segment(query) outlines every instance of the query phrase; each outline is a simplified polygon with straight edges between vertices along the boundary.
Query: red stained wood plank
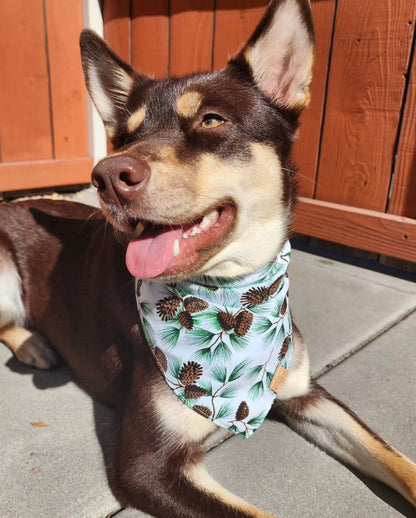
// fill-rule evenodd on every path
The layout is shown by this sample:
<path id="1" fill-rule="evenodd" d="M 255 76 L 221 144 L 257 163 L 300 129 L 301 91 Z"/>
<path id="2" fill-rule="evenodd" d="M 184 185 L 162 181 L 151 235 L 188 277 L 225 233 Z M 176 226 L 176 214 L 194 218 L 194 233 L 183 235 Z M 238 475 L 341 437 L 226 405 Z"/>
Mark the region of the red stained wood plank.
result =
<path id="1" fill-rule="evenodd" d="M 214 69 L 219 69 L 226 65 L 229 58 L 235 54 L 249 38 L 262 17 L 266 9 L 266 2 L 261 0 L 217 0 L 216 4 L 215 23 L 214 52 L 214 56 L 213 63 Z"/>
<path id="2" fill-rule="evenodd" d="M 168 67 L 169 49 L 169 4 L 168 0 L 154 0 L 150 1 L 132 0 L 132 62 L 133 66 L 142 72 L 151 74 L 158 78 L 167 76 L 169 71 Z"/>
<path id="3" fill-rule="evenodd" d="M 293 227 L 295 232 L 324 239 L 349 246 L 414 262 L 416 258 L 416 221 L 409 218 L 384 214 L 374 211 L 349 207 L 342 205 L 305 198 L 300 198 L 296 210 Z"/>
<path id="4" fill-rule="evenodd" d="M 325 98 L 325 92 L 331 42 L 335 4 L 335 0 L 314 0 L 312 4 L 312 8 L 316 38 L 315 62 L 314 67 L 314 77 L 311 88 L 311 103 L 301 117 L 297 140 L 294 147 L 294 161 L 299 167 L 299 173 L 298 178 L 301 196 L 313 197 L 315 190 L 315 185 L 319 152 L 320 136 Z"/>
<path id="5" fill-rule="evenodd" d="M 212 67 L 212 53 L 214 24 L 214 0 L 171 0 L 170 45 L 170 76 L 176 76 L 196 72 L 210 70 Z"/>
<path id="6" fill-rule="evenodd" d="M 116 1 L 110 0 L 105 0 L 103 7 L 104 37 L 117 54 L 124 60 L 129 63 L 131 62 L 131 29 L 130 6 L 130 0 L 120 0 Z"/>
<path id="7" fill-rule="evenodd" d="M 0 192 L 40 188 L 51 186 L 51 187 L 63 185 L 89 183 L 91 179 L 91 171 L 93 167 L 93 159 L 85 158 L 78 159 L 37 161 L 0 164 Z"/>
<path id="8" fill-rule="evenodd" d="M 52 158 L 52 139 L 51 135 L 48 78 L 42 0 L 15 0 L 2 2 L 0 21 L 0 48 L 2 49 L 1 62 L 0 101 L 0 138 L 1 158 L 2 162 Z"/>
<path id="9" fill-rule="evenodd" d="M 389 207 L 389 213 L 410 217 L 416 219 L 416 58 L 414 55 L 409 81 L 409 86 L 397 154 L 393 187 L 391 201 Z"/>
<path id="10" fill-rule="evenodd" d="M 407 0 L 368 0 L 340 0 L 338 4 L 323 137 L 316 195 L 318 199 L 360 207 L 384 212 L 387 201 L 395 143 L 405 82 L 404 76 L 408 63 L 412 28 L 408 22 L 414 18 L 416 4 Z"/>
<path id="11" fill-rule="evenodd" d="M 81 66 L 78 40 L 82 25 L 82 9 L 81 0 L 73 2 L 58 2 L 54 0 L 46 0 L 47 39 L 49 60 L 50 82 L 54 143 L 54 158 L 65 158 L 87 156 L 88 152 L 86 97 L 82 71 Z"/>

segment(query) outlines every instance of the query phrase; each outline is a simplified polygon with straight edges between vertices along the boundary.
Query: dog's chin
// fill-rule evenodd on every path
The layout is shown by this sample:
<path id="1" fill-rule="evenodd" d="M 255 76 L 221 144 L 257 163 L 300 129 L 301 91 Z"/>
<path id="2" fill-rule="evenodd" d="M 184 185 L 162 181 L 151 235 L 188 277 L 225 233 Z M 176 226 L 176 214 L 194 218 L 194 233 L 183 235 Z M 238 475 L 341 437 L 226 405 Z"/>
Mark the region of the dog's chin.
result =
<path id="1" fill-rule="evenodd" d="M 229 202 L 224 203 L 206 212 L 191 222 L 175 223 L 168 224 L 112 214 L 108 210 L 103 211 L 112 225 L 126 237 L 128 242 L 125 257 L 127 269 L 134 277 L 142 279 L 150 279 L 160 282 L 167 283 L 179 281 L 188 277 L 197 276 L 205 264 L 225 247 L 229 242 L 236 223 L 237 215 L 235 205 Z"/>

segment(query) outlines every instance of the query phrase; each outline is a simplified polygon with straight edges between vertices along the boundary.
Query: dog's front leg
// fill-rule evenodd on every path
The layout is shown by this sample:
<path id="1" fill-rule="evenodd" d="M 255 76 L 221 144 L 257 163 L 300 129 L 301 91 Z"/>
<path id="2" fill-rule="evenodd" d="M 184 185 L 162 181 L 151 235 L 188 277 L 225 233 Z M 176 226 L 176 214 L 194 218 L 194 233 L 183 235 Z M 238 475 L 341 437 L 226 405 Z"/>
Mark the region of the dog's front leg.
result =
<path id="1" fill-rule="evenodd" d="M 202 441 L 217 428 L 212 422 L 186 407 L 172 392 L 152 366 L 148 365 L 152 374 L 136 371 L 129 401 L 123 418 L 121 443 L 117 469 L 119 489 L 114 492 L 123 505 L 134 507 L 158 518 L 273 518 L 270 514 L 260 511 L 226 490 L 209 476 L 202 465 L 203 457 Z"/>
<path id="2" fill-rule="evenodd" d="M 411 461 L 384 441 L 354 414 L 349 408 L 332 396 L 328 392 L 312 380 L 309 389 L 305 394 L 290 399 L 276 400 L 269 417 L 283 416 L 289 425 L 317 445 L 342 461 L 353 466 L 363 473 L 383 482 L 395 489 L 416 506 L 416 465 Z"/>

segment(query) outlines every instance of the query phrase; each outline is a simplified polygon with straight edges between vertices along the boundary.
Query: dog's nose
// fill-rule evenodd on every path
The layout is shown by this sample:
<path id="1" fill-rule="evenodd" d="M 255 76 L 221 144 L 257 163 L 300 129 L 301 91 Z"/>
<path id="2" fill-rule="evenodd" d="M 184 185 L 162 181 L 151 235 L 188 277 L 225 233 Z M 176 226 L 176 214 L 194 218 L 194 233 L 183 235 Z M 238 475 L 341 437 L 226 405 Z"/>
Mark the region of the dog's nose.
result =
<path id="1" fill-rule="evenodd" d="M 150 169 L 148 164 L 144 161 L 132 156 L 124 155 L 108 156 L 97 163 L 92 172 L 92 184 L 96 187 L 99 194 L 104 202 L 123 204 L 130 201 L 134 201 L 138 196 L 145 183 L 145 180 L 149 177 Z"/>

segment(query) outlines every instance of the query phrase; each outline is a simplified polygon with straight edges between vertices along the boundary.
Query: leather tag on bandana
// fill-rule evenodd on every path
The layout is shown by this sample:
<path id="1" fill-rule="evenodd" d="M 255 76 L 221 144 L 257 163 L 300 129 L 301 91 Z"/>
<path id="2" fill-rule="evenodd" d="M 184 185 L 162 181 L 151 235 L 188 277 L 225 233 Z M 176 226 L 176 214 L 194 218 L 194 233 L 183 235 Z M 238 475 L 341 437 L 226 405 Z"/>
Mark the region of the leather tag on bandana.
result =
<path id="1" fill-rule="evenodd" d="M 281 389 L 286 380 L 289 373 L 289 371 L 285 369 L 282 365 L 278 365 L 276 369 L 272 379 L 269 385 L 269 388 L 277 394 Z"/>

